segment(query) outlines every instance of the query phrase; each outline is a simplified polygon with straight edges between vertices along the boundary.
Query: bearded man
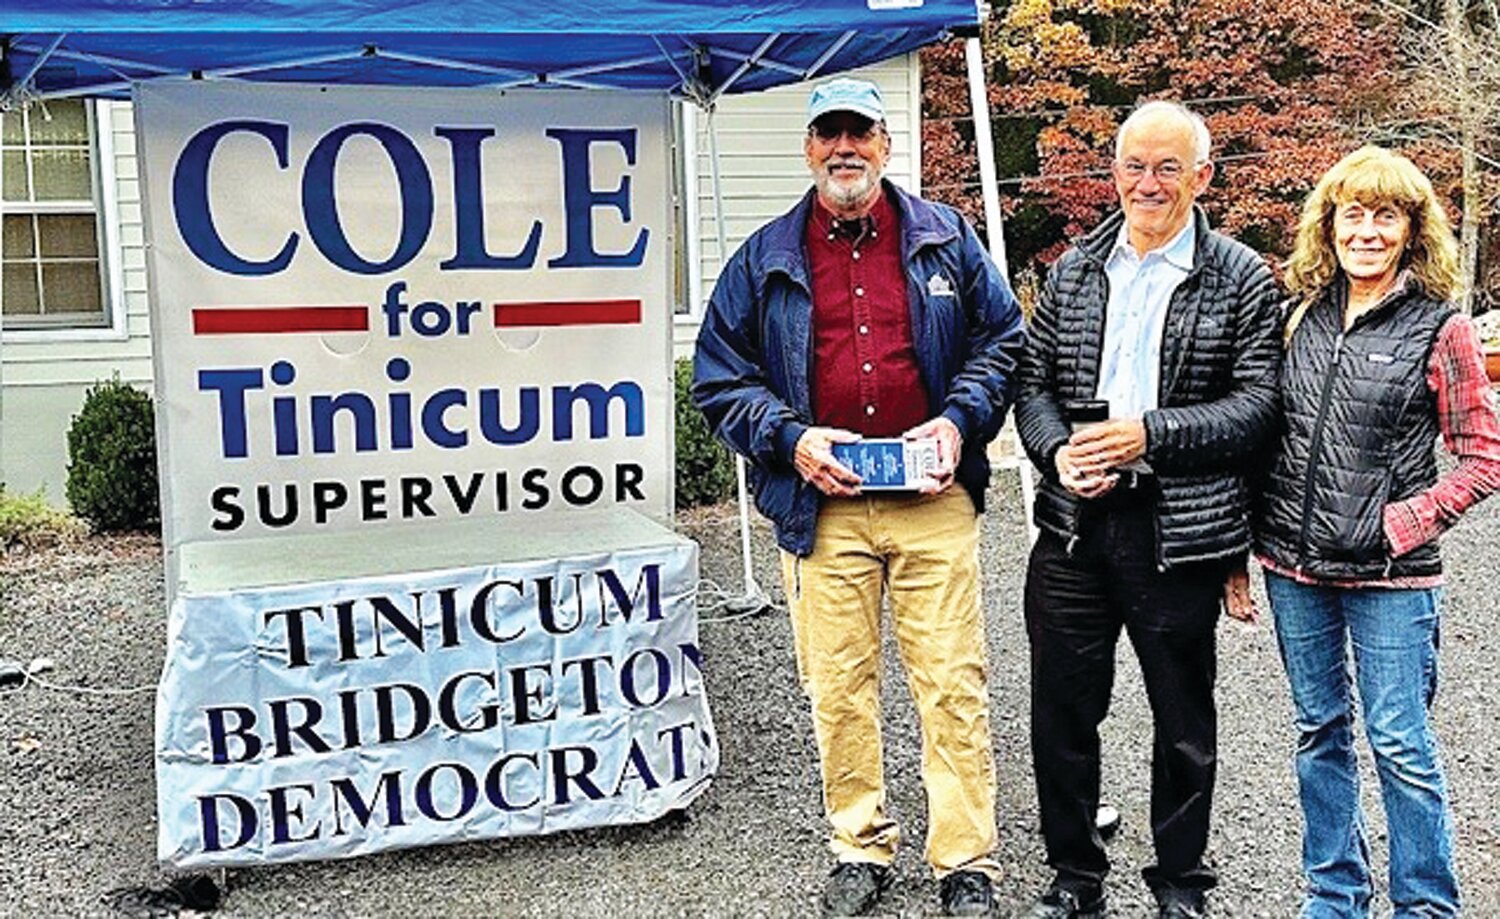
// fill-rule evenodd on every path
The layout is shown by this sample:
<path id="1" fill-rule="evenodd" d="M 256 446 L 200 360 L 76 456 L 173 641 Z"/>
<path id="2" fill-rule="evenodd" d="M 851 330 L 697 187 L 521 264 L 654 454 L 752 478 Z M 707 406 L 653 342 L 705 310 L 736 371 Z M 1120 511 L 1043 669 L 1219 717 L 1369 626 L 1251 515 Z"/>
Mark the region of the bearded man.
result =
<path id="1" fill-rule="evenodd" d="M 697 343 L 693 395 L 715 433 L 749 461 L 757 507 L 776 527 L 800 680 L 811 702 L 835 864 L 823 890 L 823 908 L 833 915 L 867 915 L 888 885 L 899 828 L 884 806 L 879 699 L 882 593 L 888 596 L 896 640 L 921 722 L 923 779 L 929 806 L 926 857 L 937 877 L 945 915 L 981 915 L 994 911 L 995 777 L 988 718 L 985 645 L 977 557 L 978 520 L 990 472 L 983 447 L 997 434 L 1011 399 L 1024 332 L 1018 303 L 970 227 L 952 208 L 924 201 L 881 179 L 892 149 L 880 92 L 867 81 L 844 78 L 819 85 L 811 93 L 804 150 L 815 185 L 794 209 L 755 232 L 725 265 L 709 303 Z M 834 457 L 834 445 L 865 437 L 929 438 L 936 442 L 937 467 L 907 492 L 862 491 L 862 478 Z"/>

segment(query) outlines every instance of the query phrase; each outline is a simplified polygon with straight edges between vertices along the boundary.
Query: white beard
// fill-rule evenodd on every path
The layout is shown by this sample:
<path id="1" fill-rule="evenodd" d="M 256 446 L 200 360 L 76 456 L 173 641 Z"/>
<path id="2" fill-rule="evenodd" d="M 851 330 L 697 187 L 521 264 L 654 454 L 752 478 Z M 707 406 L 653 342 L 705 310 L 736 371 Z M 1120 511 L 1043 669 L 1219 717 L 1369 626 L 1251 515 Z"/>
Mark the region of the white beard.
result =
<path id="1" fill-rule="evenodd" d="M 876 165 L 867 161 L 855 159 L 838 160 L 839 165 L 860 164 L 865 169 L 854 182 L 835 182 L 830 171 L 831 162 L 826 162 L 815 170 L 815 184 L 819 192 L 825 199 L 841 208 L 852 208 L 866 202 L 879 181 L 881 173 Z"/>

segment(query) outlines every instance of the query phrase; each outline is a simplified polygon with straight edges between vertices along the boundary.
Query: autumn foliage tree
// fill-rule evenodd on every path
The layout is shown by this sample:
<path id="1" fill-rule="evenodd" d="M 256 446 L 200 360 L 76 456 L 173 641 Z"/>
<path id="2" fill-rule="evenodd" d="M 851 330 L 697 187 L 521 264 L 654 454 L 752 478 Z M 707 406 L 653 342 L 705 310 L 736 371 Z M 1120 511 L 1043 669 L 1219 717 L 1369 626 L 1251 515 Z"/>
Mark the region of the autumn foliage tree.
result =
<path id="1" fill-rule="evenodd" d="M 1500 237 L 1490 218 L 1500 209 L 1500 4 L 1492 0 L 1416 0 L 1390 6 L 1394 26 L 1402 30 L 1400 82 L 1396 116 L 1383 125 L 1378 139 L 1417 152 L 1419 161 L 1451 203 L 1459 233 L 1462 271 L 1471 288 L 1458 297 L 1462 308 L 1495 306 L 1500 281 Z"/>
<path id="2" fill-rule="evenodd" d="M 1215 140 L 1216 179 L 1203 202 L 1216 225 L 1270 255 L 1288 251 L 1300 202 L 1321 172 L 1365 137 L 1367 126 L 1383 117 L 1390 95 L 1388 68 L 1371 64 L 1392 58 L 1395 35 L 1364 3 L 1337 0 L 1014 0 L 987 23 L 983 32 L 1002 186 L 1008 217 L 1007 246 L 1014 262 L 1052 259 L 1075 236 L 1094 227 L 1116 204 L 1109 168 L 1114 132 L 1135 104 L 1147 98 L 1180 99 L 1205 116 Z M 924 181 L 935 188 L 956 183 L 936 170 L 963 167 L 963 121 L 949 117 L 923 134 L 938 142 L 932 152 L 924 148 Z M 933 80 L 933 69 L 951 65 L 945 49 L 926 58 L 926 116 L 945 115 L 957 98 L 967 114 L 967 96 L 955 90 L 948 72 Z M 957 74 L 962 75 L 962 48 L 957 51 Z M 1030 147 L 1030 162 L 1016 150 Z M 1017 184 L 1007 179 L 1036 176 Z"/>
<path id="3" fill-rule="evenodd" d="M 975 153 L 963 41 L 955 40 L 924 49 L 921 58 L 923 82 L 922 156 L 922 184 L 925 195 L 959 208 L 981 231 L 985 230 Z"/>

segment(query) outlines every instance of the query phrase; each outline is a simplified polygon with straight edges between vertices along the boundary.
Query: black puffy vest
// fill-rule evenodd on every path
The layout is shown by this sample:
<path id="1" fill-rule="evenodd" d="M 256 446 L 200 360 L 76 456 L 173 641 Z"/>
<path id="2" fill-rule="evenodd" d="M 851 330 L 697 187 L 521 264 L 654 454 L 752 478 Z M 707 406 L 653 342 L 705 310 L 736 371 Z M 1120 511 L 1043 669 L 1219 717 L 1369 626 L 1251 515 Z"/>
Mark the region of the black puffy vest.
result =
<path id="1" fill-rule="evenodd" d="M 1361 580 L 1438 574 L 1441 568 L 1437 544 L 1428 543 L 1399 558 L 1390 559 L 1383 531 L 1383 507 L 1431 487 L 1437 476 L 1434 448 L 1439 429 L 1435 396 L 1427 385 L 1427 370 L 1436 335 L 1453 310 L 1413 288 L 1359 318 L 1350 330 L 1343 332 L 1344 290 L 1341 281 L 1326 291 L 1306 313 L 1293 336 L 1284 364 L 1281 391 L 1284 425 L 1277 452 L 1256 505 L 1256 540 L 1258 549 L 1278 564 L 1321 579 Z"/>

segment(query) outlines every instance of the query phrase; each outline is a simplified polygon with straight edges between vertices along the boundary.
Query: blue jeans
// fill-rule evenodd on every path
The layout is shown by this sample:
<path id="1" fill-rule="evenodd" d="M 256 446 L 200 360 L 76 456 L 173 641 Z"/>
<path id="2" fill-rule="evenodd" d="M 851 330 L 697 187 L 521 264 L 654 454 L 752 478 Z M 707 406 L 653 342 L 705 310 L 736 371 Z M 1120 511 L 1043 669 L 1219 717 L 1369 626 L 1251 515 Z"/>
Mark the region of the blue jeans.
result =
<path id="1" fill-rule="evenodd" d="M 1360 806 L 1352 724 L 1352 699 L 1347 647 L 1351 647 L 1366 731 L 1380 780 L 1390 839 L 1390 895 L 1396 917 L 1458 915 L 1459 896 L 1453 863 L 1453 831 L 1437 744 L 1428 716 L 1436 688 L 1440 590 L 1434 589 L 1350 589 L 1305 585 L 1267 571 L 1266 580 L 1280 651 L 1289 679 L 1299 733 L 1296 766 L 1305 825 L 1303 859 L 1308 885 L 1303 917 L 1368 916 L 1372 894 L 1368 842 Z"/>

